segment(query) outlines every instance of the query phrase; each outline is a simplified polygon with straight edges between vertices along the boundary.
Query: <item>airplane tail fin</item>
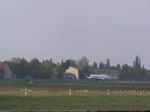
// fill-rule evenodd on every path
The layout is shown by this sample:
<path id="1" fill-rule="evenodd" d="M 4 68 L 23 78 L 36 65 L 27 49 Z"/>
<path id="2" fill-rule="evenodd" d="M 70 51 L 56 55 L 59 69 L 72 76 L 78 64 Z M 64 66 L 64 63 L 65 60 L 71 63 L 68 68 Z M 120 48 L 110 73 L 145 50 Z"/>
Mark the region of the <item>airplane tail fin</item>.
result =
<path id="1" fill-rule="evenodd" d="M 89 76 L 85 75 L 87 76 L 85 77 L 89 79 Z"/>

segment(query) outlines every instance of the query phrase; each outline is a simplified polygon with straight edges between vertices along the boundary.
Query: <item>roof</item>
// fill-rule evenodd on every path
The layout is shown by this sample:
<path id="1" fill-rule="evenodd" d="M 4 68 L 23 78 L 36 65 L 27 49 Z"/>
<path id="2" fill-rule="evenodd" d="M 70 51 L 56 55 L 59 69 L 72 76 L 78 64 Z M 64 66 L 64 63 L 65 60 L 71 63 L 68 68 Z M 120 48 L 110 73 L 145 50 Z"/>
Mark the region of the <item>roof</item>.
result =
<path id="1" fill-rule="evenodd" d="M 7 64 L 8 63 L 0 63 L 0 70 L 4 70 L 6 68 Z"/>

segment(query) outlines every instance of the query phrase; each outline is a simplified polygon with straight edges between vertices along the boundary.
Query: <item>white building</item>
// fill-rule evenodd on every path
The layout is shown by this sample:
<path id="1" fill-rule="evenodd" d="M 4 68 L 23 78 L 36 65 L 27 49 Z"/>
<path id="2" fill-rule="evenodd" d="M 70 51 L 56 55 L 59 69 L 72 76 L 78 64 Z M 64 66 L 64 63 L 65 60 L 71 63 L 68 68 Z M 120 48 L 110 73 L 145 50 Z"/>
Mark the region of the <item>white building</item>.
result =
<path id="1" fill-rule="evenodd" d="M 66 71 L 64 75 L 64 78 L 75 79 L 79 79 L 79 73 L 78 69 L 77 69 L 73 67 L 68 67 L 70 68 L 66 69 Z"/>

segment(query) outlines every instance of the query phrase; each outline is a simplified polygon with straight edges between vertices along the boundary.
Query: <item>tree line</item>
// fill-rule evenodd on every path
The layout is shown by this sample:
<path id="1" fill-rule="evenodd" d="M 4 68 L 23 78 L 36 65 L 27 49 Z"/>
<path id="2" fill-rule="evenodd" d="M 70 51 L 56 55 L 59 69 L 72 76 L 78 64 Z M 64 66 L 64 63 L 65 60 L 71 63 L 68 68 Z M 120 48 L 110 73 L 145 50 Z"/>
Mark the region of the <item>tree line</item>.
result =
<path id="1" fill-rule="evenodd" d="M 52 79 L 54 78 L 58 79 L 62 79 L 65 71 L 71 66 L 77 68 L 79 71 L 79 78 L 81 79 L 85 79 L 86 77 L 87 76 L 91 74 L 98 74 L 104 72 L 109 68 L 111 70 L 116 70 L 120 75 L 120 79 L 145 79 L 149 78 L 150 80 L 150 70 L 145 69 L 144 66 L 141 66 L 141 61 L 139 57 L 137 55 L 135 59 L 133 62 L 133 66 L 128 66 L 130 65 L 125 64 L 121 66 L 118 64 L 114 66 L 110 64 L 110 60 L 108 59 L 107 58 L 106 63 L 100 62 L 99 63 L 93 62 L 94 63 L 90 65 L 87 57 L 83 57 L 80 59 L 76 61 L 76 60 L 69 59 L 64 61 L 63 59 L 61 62 L 54 63 L 52 58 L 50 59 L 44 60 L 41 62 L 40 63 L 39 59 L 35 58 L 30 61 L 25 60 L 27 59 L 21 58 L 12 58 L 12 60 L 10 61 L 4 61 L 8 63 L 13 74 L 13 78 L 28 78 L 26 79 L 33 78 L 40 78 L 44 79 L 44 78 L 48 79 Z M 0 74 L 4 72 L 0 70 Z"/>

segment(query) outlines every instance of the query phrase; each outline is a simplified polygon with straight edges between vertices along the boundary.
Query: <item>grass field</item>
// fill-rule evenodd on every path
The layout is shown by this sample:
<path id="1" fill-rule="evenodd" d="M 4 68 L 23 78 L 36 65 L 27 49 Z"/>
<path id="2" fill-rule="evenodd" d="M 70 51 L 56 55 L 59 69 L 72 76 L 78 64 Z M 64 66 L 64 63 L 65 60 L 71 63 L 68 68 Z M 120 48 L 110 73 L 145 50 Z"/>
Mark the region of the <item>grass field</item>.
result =
<path id="1" fill-rule="evenodd" d="M 14 83 L 0 83 L 0 109 L 3 110 L 150 110 L 150 84 L 148 83 L 140 83 L 142 84 L 136 83 L 131 84 L 119 83 L 104 83 L 82 84 L 34 84 Z M 25 92 L 20 90 L 22 89 L 23 91 L 25 87 L 29 90 L 33 90 L 31 92 L 27 92 L 27 96 L 25 96 Z M 69 95 L 69 89 L 71 89 L 71 95 Z"/>

